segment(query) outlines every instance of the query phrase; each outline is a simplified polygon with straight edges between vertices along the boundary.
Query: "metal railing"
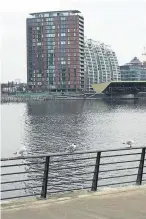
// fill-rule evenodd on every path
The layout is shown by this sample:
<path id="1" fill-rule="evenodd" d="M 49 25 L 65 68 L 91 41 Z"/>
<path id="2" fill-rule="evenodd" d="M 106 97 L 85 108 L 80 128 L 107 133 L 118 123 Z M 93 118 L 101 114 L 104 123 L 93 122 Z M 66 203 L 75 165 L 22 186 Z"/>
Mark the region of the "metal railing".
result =
<path id="1" fill-rule="evenodd" d="M 124 148 L 95 151 L 77 151 L 70 153 L 51 153 L 46 155 L 14 157 L 1 159 L 1 199 L 3 200 L 33 196 L 38 196 L 44 199 L 45 198 L 50 196 L 55 193 L 66 192 L 84 189 L 94 191 L 102 187 L 132 184 L 140 185 L 144 182 L 146 182 L 146 166 L 145 161 L 146 147 L 139 148 Z"/>

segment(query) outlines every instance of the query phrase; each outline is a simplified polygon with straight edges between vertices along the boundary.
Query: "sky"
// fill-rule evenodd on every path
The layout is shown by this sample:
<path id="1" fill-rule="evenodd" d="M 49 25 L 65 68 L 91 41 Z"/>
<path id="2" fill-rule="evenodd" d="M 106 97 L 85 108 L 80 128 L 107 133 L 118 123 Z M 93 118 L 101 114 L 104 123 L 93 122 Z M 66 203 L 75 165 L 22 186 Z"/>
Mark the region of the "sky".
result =
<path id="1" fill-rule="evenodd" d="M 0 54 L 1 82 L 11 81 L 19 78 L 21 82 L 25 82 L 27 73 L 26 62 L 26 18 L 29 17 L 29 13 L 34 12 L 57 10 L 69 10 L 76 9 L 82 12 L 85 22 L 85 36 L 96 41 L 100 41 L 110 46 L 116 53 L 120 65 L 127 63 L 135 56 L 142 60 L 145 57 L 142 57 L 143 49 L 146 44 L 146 1 L 136 0 L 135 1 L 131 0 L 93 0 L 45 0 L 27 0 L 23 1 L 17 0 L 9 1 L 11 0 L 4 0 L 0 8 L 0 18 L 1 34 Z"/>

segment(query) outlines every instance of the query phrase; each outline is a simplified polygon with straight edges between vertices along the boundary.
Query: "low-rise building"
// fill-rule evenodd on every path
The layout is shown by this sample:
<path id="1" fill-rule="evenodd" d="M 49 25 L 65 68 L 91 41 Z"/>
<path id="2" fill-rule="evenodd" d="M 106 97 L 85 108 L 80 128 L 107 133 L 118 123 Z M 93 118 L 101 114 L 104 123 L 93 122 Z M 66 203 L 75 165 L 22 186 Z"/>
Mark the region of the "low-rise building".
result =
<path id="1" fill-rule="evenodd" d="M 146 69 L 141 61 L 136 57 L 134 57 L 130 62 L 122 66 L 120 66 L 121 76 L 121 80 L 124 81 L 142 81 L 146 80 Z"/>

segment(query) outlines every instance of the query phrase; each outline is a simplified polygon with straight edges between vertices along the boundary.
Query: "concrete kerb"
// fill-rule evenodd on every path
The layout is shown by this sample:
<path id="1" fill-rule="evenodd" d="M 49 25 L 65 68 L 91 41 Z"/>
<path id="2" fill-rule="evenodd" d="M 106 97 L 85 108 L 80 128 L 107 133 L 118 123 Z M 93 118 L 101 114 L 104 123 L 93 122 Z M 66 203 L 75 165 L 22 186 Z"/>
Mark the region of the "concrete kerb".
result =
<path id="1" fill-rule="evenodd" d="M 106 198 L 110 198 L 109 199 L 113 196 L 118 196 L 118 197 L 124 193 L 126 193 L 126 196 L 130 195 L 132 191 L 133 192 L 136 193 L 140 191 L 146 191 L 146 183 L 145 185 L 139 186 L 131 186 L 115 188 L 109 188 L 111 187 L 106 188 L 101 191 L 94 192 L 80 191 L 82 192 L 76 192 L 65 194 L 67 196 L 63 196 L 57 197 L 59 196 L 54 197 L 54 196 L 45 200 L 40 200 L 39 198 L 33 199 L 27 199 L 20 201 L 21 200 L 15 201 L 10 201 L 6 203 L 2 203 L 1 206 L 1 210 L 4 211 L 8 211 L 19 210 L 23 208 L 38 208 L 46 206 L 54 204 L 62 204 L 66 202 L 72 201 L 77 199 L 81 199 L 81 200 L 85 198 L 88 199 L 93 198 L 97 198 L 97 197 L 102 199 Z"/>

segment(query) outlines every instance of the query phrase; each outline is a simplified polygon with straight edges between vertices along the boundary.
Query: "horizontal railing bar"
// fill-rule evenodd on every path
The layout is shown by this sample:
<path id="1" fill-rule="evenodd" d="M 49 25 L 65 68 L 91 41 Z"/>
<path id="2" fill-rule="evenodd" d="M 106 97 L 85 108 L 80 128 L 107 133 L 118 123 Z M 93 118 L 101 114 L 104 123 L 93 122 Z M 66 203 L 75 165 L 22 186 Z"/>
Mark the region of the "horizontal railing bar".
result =
<path id="1" fill-rule="evenodd" d="M 127 170 L 134 169 L 138 169 L 138 167 L 131 167 L 127 168 L 121 168 L 109 170 L 110 169 L 106 170 L 100 170 L 100 174 L 102 172 L 110 172 L 114 171 Z"/>
<path id="2" fill-rule="evenodd" d="M 55 171 L 59 170 L 72 169 L 80 168 L 87 167 L 85 168 L 92 167 L 94 166 L 95 168 L 95 165 L 91 165 L 85 166 L 87 165 L 79 166 L 73 166 L 67 167 L 63 168 L 65 167 L 59 168 L 52 168 L 51 170 L 51 164 L 50 167 L 51 172 L 52 170 Z"/>
<path id="3" fill-rule="evenodd" d="M 85 160 L 96 159 L 96 157 L 87 157 L 89 158 L 85 157 L 87 158 L 80 158 L 74 159 L 70 160 L 72 159 L 59 160 L 51 161 L 51 163 L 57 163 L 65 161 L 76 161 L 81 160 L 79 161 Z"/>
<path id="4" fill-rule="evenodd" d="M 112 185 L 116 185 L 121 184 L 132 183 L 136 181 L 128 181 L 126 182 L 121 182 L 108 184 L 102 185 L 98 185 L 98 187 L 108 186 Z"/>
<path id="5" fill-rule="evenodd" d="M 13 199 L 20 198 L 28 197 L 40 195 L 40 193 L 36 193 L 34 194 L 30 194 L 19 196 L 15 196 L 3 198 L 1 198 L 2 201 L 5 200 Z"/>
<path id="6" fill-rule="evenodd" d="M 41 162 L 39 163 L 33 162 L 35 163 L 28 163 L 18 164 L 14 164 L 10 165 L 12 164 L 8 165 L 2 165 L 0 166 L 1 168 L 8 167 L 22 166 L 28 165 L 41 164 L 45 164 L 45 162 Z"/>
<path id="7" fill-rule="evenodd" d="M 104 163 L 100 163 L 100 165 L 110 165 L 115 164 L 124 163 L 135 162 L 139 162 L 141 160 L 132 160 L 128 161 L 122 161 L 114 162 Z"/>
<path id="8" fill-rule="evenodd" d="M 60 183 L 56 183 L 52 185 L 53 186 L 58 186 L 68 185 L 72 184 L 70 183 L 75 184 L 83 182 L 83 180 L 79 180 L 77 181 L 73 181 Z M 85 182 L 90 182 L 94 179 L 87 179 L 89 180 L 85 180 Z M 48 186 L 51 186 L 49 183 L 48 182 Z"/>
<path id="9" fill-rule="evenodd" d="M 19 172 L 7 173 L 1 174 L 1 176 L 12 175 L 20 174 L 33 173 L 33 172 L 36 173 L 40 173 L 40 171 L 28 171 L 24 172 Z M 43 169 L 42 170 L 43 172 Z"/>
<path id="10" fill-rule="evenodd" d="M 141 153 L 130 153 L 128 154 L 116 154 L 118 155 L 114 154 L 116 155 L 111 155 L 101 156 L 101 158 L 115 157 L 122 156 L 136 155 L 141 155 Z"/>
<path id="11" fill-rule="evenodd" d="M 25 190 L 29 189 L 38 188 L 42 187 L 42 185 L 38 186 L 28 187 L 26 187 L 17 188 L 13 189 L 1 190 L 0 192 L 7 192 L 19 190 Z"/>
<path id="12" fill-rule="evenodd" d="M 48 156 L 53 157 L 57 157 L 71 155 L 71 153 L 67 152 L 63 153 L 51 153 L 39 155 L 25 156 L 12 157 L 6 158 L 1 158 L 1 161 L 16 160 L 22 159 L 33 158 L 40 158 Z M 146 148 L 146 147 L 137 147 L 129 148 L 131 147 L 126 147 L 124 148 L 112 149 L 108 149 L 108 150 L 106 149 L 97 151 L 99 150 L 80 151 L 77 151 L 73 153 L 73 155 L 78 154 L 86 154 L 90 153 L 105 152 L 105 153 L 108 152 L 120 151 L 129 150 L 136 150 L 144 148 Z"/>
<path id="13" fill-rule="evenodd" d="M 1 184 L 5 184 L 16 183 L 28 181 L 31 181 L 40 179 L 44 179 L 44 177 L 38 177 L 40 178 L 36 177 L 38 178 L 35 178 L 31 179 L 33 178 L 29 179 L 20 180 L 16 181 L 17 180 L 13 181 L 9 181 L 1 182 Z"/>
<path id="14" fill-rule="evenodd" d="M 75 178 L 75 176 L 86 175 L 92 174 L 95 172 L 86 172 L 88 173 L 85 172 L 83 173 L 74 173 L 73 175 L 71 174 L 65 174 L 65 176 L 52 176 L 54 177 L 50 176 L 49 175 L 49 179 L 59 179 L 65 177 L 70 177 L 74 176 Z"/>
<path id="15" fill-rule="evenodd" d="M 82 188 L 78 188 L 72 189 L 63 190 L 59 190 L 51 192 L 50 193 L 50 194 L 62 192 L 67 192 L 79 190 L 90 189 L 92 188 L 90 187 L 86 187 Z M 47 189 L 47 191 L 48 191 L 48 190 Z M 49 193 L 48 192 L 48 194 L 49 194 Z"/>
<path id="16" fill-rule="evenodd" d="M 103 177 L 99 178 L 99 180 L 110 179 L 115 178 L 119 178 L 122 177 L 120 178 L 124 177 L 133 176 L 137 176 L 137 174 L 128 174 L 126 175 L 119 175 L 115 176 Z"/>

